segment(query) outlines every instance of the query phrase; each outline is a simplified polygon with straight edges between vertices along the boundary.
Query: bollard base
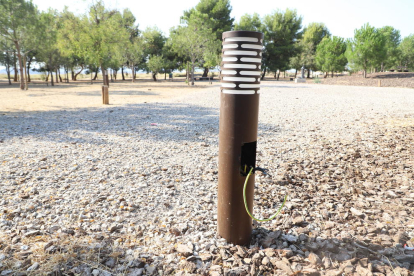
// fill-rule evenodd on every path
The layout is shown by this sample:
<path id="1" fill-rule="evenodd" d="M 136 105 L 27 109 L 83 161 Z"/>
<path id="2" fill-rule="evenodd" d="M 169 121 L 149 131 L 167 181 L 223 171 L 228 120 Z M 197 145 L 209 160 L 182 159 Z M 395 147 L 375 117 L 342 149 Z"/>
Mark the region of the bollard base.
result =
<path id="1" fill-rule="evenodd" d="M 228 242 L 239 245 L 245 245 L 250 243 L 252 230 L 252 220 L 245 209 L 243 197 L 243 187 L 248 171 L 251 167 L 255 167 L 256 155 L 256 148 L 258 121 L 259 99 L 259 94 L 245 95 L 238 95 L 221 93 L 220 121 L 219 132 L 219 155 L 218 212 L 218 234 Z M 254 182 L 254 174 L 249 178 L 246 193 L 247 203 L 250 210 L 253 210 Z"/>

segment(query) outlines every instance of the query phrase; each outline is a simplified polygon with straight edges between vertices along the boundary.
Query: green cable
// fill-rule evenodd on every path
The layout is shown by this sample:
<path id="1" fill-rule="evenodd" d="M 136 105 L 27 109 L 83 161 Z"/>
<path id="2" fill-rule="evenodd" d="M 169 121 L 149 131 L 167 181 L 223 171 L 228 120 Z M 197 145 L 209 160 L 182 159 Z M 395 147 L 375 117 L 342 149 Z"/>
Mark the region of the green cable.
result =
<path id="1" fill-rule="evenodd" d="M 250 217 L 255 220 L 260 222 L 264 222 L 269 221 L 275 218 L 281 211 L 285 204 L 287 199 L 287 195 L 285 196 L 284 201 L 280 208 L 278 210 L 274 215 L 267 219 L 259 220 L 261 219 L 256 219 L 250 212 L 247 204 L 246 195 L 246 189 L 249 178 L 255 168 L 252 167 L 249 172 L 246 178 L 243 189 L 243 196 L 245 208 Z"/>

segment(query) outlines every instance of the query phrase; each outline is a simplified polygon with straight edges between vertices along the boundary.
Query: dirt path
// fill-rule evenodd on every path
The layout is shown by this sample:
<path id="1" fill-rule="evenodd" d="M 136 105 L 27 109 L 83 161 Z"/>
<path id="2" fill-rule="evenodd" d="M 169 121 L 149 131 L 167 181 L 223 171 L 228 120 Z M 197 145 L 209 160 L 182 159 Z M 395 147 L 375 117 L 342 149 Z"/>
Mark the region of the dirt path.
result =
<path id="1" fill-rule="evenodd" d="M 85 82 L 60 83 L 52 87 L 39 83 L 34 83 L 30 85 L 28 91 L 23 91 L 19 89 L 17 83 L 10 87 L 4 81 L 0 81 L 0 112 L 48 111 L 53 110 L 93 107 L 106 107 L 102 105 L 101 90 L 101 83 L 90 84 Z M 195 87 L 189 86 L 182 80 L 172 82 L 170 81 L 160 81 L 156 82 L 144 80 L 140 80 L 134 83 L 122 81 L 110 84 L 109 93 L 110 106 L 160 101 L 168 98 L 175 97 L 187 94 L 211 86 L 206 82 L 197 82 Z"/>

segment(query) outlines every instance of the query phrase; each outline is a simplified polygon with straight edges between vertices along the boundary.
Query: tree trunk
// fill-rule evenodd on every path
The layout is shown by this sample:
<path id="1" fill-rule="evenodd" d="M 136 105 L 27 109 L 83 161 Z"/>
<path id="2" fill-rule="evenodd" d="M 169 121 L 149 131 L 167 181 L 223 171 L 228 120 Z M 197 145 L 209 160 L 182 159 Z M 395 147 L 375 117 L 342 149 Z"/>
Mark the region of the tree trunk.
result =
<path id="1" fill-rule="evenodd" d="M 74 72 L 72 70 L 72 80 L 75 81 L 77 80 L 77 76 L 83 71 L 84 66 L 82 63 L 81 68 L 78 73 L 76 73 L 73 77 Z M 92 75 L 92 72 L 91 73 Z"/>
<path id="2" fill-rule="evenodd" d="M 49 71 L 47 71 L 46 78 L 45 77 L 45 82 L 48 82 L 49 78 Z"/>
<path id="3" fill-rule="evenodd" d="M 95 75 L 93 79 L 94 80 L 98 79 L 97 78 L 98 73 L 99 69 L 98 67 L 95 72 Z M 92 75 L 92 72 L 91 73 Z"/>
<path id="4" fill-rule="evenodd" d="M 24 72 L 24 77 L 25 75 L 24 82 L 24 90 L 28 90 L 28 86 L 26 74 L 27 73 L 26 70 L 26 55 L 23 55 Z"/>
<path id="5" fill-rule="evenodd" d="M 63 82 L 61 76 L 60 72 L 60 68 L 58 68 L 59 79 L 61 83 Z"/>
<path id="6" fill-rule="evenodd" d="M 17 63 L 16 54 L 17 53 L 13 52 L 14 69 L 14 80 L 12 81 L 17 82 L 18 80 L 18 74 Z"/>
<path id="7" fill-rule="evenodd" d="M 134 65 L 132 62 L 131 69 L 131 73 L 132 83 L 136 82 L 135 81 L 134 76 Z"/>
<path id="8" fill-rule="evenodd" d="M 308 69 L 307 72 L 307 77 L 309 80 L 310 76 L 310 69 Z"/>
<path id="9" fill-rule="evenodd" d="M 327 78 L 328 74 L 328 71 L 326 71 L 324 75 L 324 78 Z"/>
<path id="10" fill-rule="evenodd" d="M 53 72 L 51 69 L 50 71 L 51 85 L 54 86 L 53 73 Z"/>
<path id="11" fill-rule="evenodd" d="M 194 74 L 195 64 L 195 60 L 192 60 L 191 69 L 191 85 L 194 86 Z"/>
<path id="12" fill-rule="evenodd" d="M 154 81 L 157 81 L 156 77 L 157 73 L 152 73 L 152 77 Z"/>
<path id="13" fill-rule="evenodd" d="M 122 76 L 122 80 L 125 80 L 124 71 L 124 67 L 122 67 L 121 72 Z"/>
<path id="14" fill-rule="evenodd" d="M 103 85 L 108 85 L 106 81 L 106 70 L 102 67 L 104 66 L 100 65 L 102 74 L 103 81 Z"/>
<path id="15" fill-rule="evenodd" d="M 66 79 L 67 77 L 66 82 L 69 83 L 69 68 L 67 67 L 65 68 L 66 74 Z"/>
<path id="16" fill-rule="evenodd" d="M 298 70 L 296 68 L 295 70 L 295 77 L 294 78 L 298 77 L 297 76 L 297 74 Z"/>
<path id="17" fill-rule="evenodd" d="M 9 85 L 12 85 L 11 80 L 11 79 L 10 64 L 8 63 L 6 63 L 6 70 L 8 78 Z"/>
<path id="18" fill-rule="evenodd" d="M 18 61 L 19 61 L 20 73 L 20 89 L 23 90 L 25 89 L 24 84 L 25 79 L 23 69 L 24 71 L 23 67 L 26 68 L 23 65 L 22 58 L 20 50 L 20 46 L 18 42 L 19 41 L 14 41 L 15 46 L 17 51 Z"/>
<path id="19" fill-rule="evenodd" d="M 274 73 L 274 79 L 278 78 L 277 77 L 277 69 Z"/>
<path id="20" fill-rule="evenodd" d="M 73 68 L 71 68 L 71 75 L 72 81 L 76 81 L 75 74 L 73 70 Z"/>
<path id="21" fill-rule="evenodd" d="M 165 75 L 164 80 L 166 80 L 166 72 L 164 68 L 164 73 Z"/>
<path id="22" fill-rule="evenodd" d="M 58 69 L 55 70 L 56 83 L 59 83 L 58 76 Z"/>
<path id="23" fill-rule="evenodd" d="M 265 66 L 264 71 L 261 77 L 261 80 L 264 80 L 266 72 L 266 68 Z"/>
<path id="24" fill-rule="evenodd" d="M 208 77 L 209 69 L 210 68 L 205 67 L 204 70 L 202 77 L 205 78 L 203 77 Z"/>
<path id="25" fill-rule="evenodd" d="M 30 71 L 31 63 L 33 59 L 33 55 L 29 60 L 27 66 L 27 82 L 29 83 L 31 82 Z"/>
<path id="26" fill-rule="evenodd" d="M 110 70 L 112 70 L 110 75 L 111 79 L 111 82 L 113 82 L 113 69 Z"/>
<path id="27" fill-rule="evenodd" d="M 113 71 L 114 80 L 116 81 L 117 79 L 117 70 Z"/>
<path id="28" fill-rule="evenodd" d="M 279 80 L 280 74 L 280 69 L 277 74 L 277 80 Z"/>
<path id="29" fill-rule="evenodd" d="M 190 75 L 189 64 L 187 61 L 186 70 L 186 80 L 189 85 L 190 83 L 190 78 L 189 80 Z"/>

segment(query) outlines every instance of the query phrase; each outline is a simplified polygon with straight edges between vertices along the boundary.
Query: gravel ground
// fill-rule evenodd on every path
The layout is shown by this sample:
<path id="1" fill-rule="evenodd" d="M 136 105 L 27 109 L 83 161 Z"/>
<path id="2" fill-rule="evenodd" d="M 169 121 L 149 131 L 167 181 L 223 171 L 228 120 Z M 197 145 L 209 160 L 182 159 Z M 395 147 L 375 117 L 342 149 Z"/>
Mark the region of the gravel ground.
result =
<path id="1" fill-rule="evenodd" d="M 219 103 L 218 84 L 183 95 L 155 102 L 61 110 L 0 113 L 0 275 L 179 275 L 414 275 L 414 251 L 403 249 L 414 242 L 413 140 L 414 122 L 414 93 L 411 89 L 338 86 L 263 82 L 261 91 L 257 164 L 269 169 L 270 175 L 256 175 L 254 215 L 266 218 L 279 207 L 285 193 L 290 196 L 282 214 L 271 222 L 255 223 L 251 245 L 245 246 L 232 246 L 216 235 L 217 170 Z"/>

